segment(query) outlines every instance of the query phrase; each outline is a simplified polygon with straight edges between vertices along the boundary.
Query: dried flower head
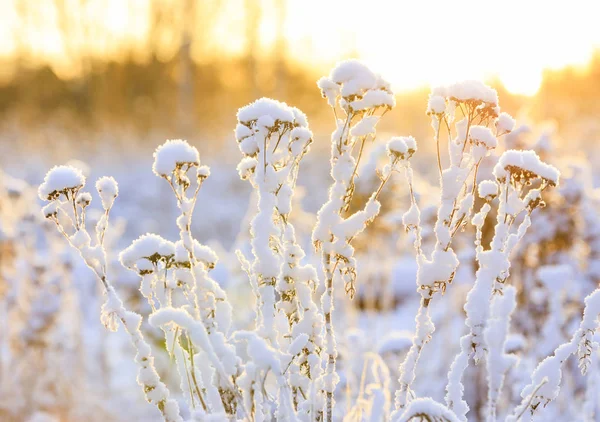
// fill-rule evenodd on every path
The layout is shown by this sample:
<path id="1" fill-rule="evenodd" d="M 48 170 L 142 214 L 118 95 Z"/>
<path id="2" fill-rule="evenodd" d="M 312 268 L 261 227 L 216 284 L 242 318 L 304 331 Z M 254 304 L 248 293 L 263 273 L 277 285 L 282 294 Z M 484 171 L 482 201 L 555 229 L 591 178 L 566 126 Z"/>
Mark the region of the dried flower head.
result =
<path id="1" fill-rule="evenodd" d="M 132 268 L 140 260 L 146 259 L 151 262 L 155 263 L 161 260 L 168 260 L 174 256 L 175 252 L 175 245 L 171 242 L 158 235 L 147 233 L 134 240 L 131 245 L 124 250 L 119 255 L 119 259 L 123 266 L 127 268 Z"/>
<path id="2" fill-rule="evenodd" d="M 90 193 L 88 192 L 81 192 L 77 195 L 76 200 L 76 204 L 82 208 L 86 208 L 91 202 L 92 201 L 92 197 Z"/>
<path id="3" fill-rule="evenodd" d="M 77 193 L 85 184 L 85 178 L 79 169 L 68 166 L 54 166 L 45 176 L 44 181 L 40 186 L 38 190 L 39 197 L 43 200 L 54 200 L 59 198 L 61 194 L 67 197 L 70 193 L 73 198 Z"/>
<path id="4" fill-rule="evenodd" d="M 508 150 L 503 153 L 494 169 L 494 174 L 496 178 L 500 183 L 504 183 L 508 176 L 510 183 L 516 186 L 530 185 L 534 180 L 539 179 L 546 185 L 553 186 L 558 185 L 559 179 L 559 172 L 556 168 L 541 161 L 539 157 L 535 152 L 531 151 Z"/>
<path id="5" fill-rule="evenodd" d="M 192 167 L 196 167 L 200 165 L 200 157 L 197 149 L 184 140 L 178 139 L 176 140 L 168 140 L 163 144 L 158 147 L 154 153 L 154 159 L 153 170 L 156 175 L 160 177 L 169 177 L 173 174 L 181 170 L 186 170 Z"/>
<path id="6" fill-rule="evenodd" d="M 417 148 L 416 142 L 413 136 L 409 136 L 407 137 L 394 137 L 390 139 L 387 144 L 387 152 L 390 157 L 395 158 L 402 160 L 406 160 L 412 157 L 412 155 L 416 152 Z"/>
<path id="7" fill-rule="evenodd" d="M 116 181 L 113 177 L 109 177 L 105 176 L 98 179 L 96 183 L 96 188 L 99 195 L 101 199 L 103 208 L 107 210 L 111 208 L 113 204 L 115 199 L 118 195 L 118 185 Z"/>
<path id="8" fill-rule="evenodd" d="M 481 198 L 489 202 L 493 200 L 498 194 L 498 186 L 496 182 L 489 180 L 485 180 L 480 182 L 478 186 L 478 193 Z"/>

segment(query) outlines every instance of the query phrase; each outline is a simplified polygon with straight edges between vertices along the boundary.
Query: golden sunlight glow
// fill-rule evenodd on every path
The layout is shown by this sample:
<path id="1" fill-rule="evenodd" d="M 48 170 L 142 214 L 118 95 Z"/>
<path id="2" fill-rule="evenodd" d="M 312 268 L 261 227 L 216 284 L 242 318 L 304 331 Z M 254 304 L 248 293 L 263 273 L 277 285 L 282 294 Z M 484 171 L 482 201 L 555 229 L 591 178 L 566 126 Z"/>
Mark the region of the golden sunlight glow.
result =
<path id="1" fill-rule="evenodd" d="M 501 2 L 490 2 L 478 0 L 436 1 L 371 0 L 367 2 L 356 0 L 258 0 L 260 5 L 257 55 L 268 54 L 279 48 L 288 60 L 325 68 L 343 57 L 361 57 L 392 81 L 396 89 L 404 90 L 424 85 L 435 85 L 463 79 L 487 79 L 497 77 L 514 93 L 534 94 L 539 87 L 544 69 L 585 64 L 600 45 L 600 31 L 596 22 L 600 12 L 600 2 L 595 0 L 575 0 L 568 3 L 538 0 L 505 0 Z M 111 37 L 91 37 L 88 45 L 75 45 L 79 48 L 114 56 L 120 53 L 119 46 L 141 46 L 149 27 L 148 16 L 149 3 L 142 0 L 103 0 L 101 9 L 88 7 L 72 12 L 95 17 L 99 27 Z M 0 56 L 10 56 L 23 41 L 33 45 L 32 53 L 37 59 L 51 61 L 56 70 L 67 76 L 77 69 L 63 59 L 67 54 L 59 33 L 56 29 L 59 18 L 50 8 L 51 0 L 40 0 L 38 4 L 41 17 L 25 40 L 14 36 L 18 23 L 15 3 L 5 0 L 0 8 Z M 224 0 L 218 3 L 221 11 L 207 41 L 213 54 L 244 54 L 247 48 L 247 0 Z M 284 45 L 277 41 L 277 35 L 282 32 Z M 194 57 L 200 59 L 207 55 L 195 52 Z M 202 16 L 196 24 L 202 25 Z"/>
<path id="2" fill-rule="evenodd" d="M 327 3 L 320 0 L 290 1 L 290 14 L 299 22 L 318 22 L 318 25 L 289 25 L 288 38 L 296 42 L 303 37 L 313 40 L 317 59 L 325 57 L 334 49 L 339 54 L 355 53 L 380 71 L 400 89 L 408 89 L 420 85 L 436 85 L 463 79 L 486 79 L 492 77 L 499 77 L 509 90 L 516 93 L 533 94 L 539 87 L 544 69 L 560 67 L 571 64 L 585 64 L 590 58 L 594 49 L 600 47 L 600 32 L 596 20 L 600 13 L 600 1 L 575 1 L 566 6 L 564 2 L 505 0 L 501 2 L 467 1 L 439 1 L 433 2 L 372 0 L 367 4 L 360 2 Z M 339 9 L 349 14 L 333 20 L 324 17 Z M 311 12 L 321 7 L 323 19 L 316 18 Z"/>

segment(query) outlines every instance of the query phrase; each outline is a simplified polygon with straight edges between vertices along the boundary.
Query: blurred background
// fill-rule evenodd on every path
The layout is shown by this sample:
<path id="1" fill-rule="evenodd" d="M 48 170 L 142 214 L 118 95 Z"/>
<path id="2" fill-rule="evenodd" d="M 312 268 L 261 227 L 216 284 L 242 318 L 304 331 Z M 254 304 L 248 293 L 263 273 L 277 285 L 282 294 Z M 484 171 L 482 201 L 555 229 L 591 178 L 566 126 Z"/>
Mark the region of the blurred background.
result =
<path id="1" fill-rule="evenodd" d="M 266 0 L 0 0 L 0 140 L 6 158 L 6 149 L 48 151 L 75 152 L 109 142 L 155 146 L 165 138 L 187 138 L 201 145 L 203 154 L 230 142 L 237 108 L 260 96 L 272 96 L 305 110 L 317 134 L 330 131 L 330 113 L 314 84 L 338 59 L 360 57 L 392 82 L 398 94 L 398 106 L 384 128 L 397 133 L 410 133 L 422 140 L 431 135 L 424 111 L 429 85 L 474 78 L 488 81 L 499 91 L 502 109 L 534 123 L 547 122 L 564 138 L 587 147 L 599 138 L 600 92 L 600 31 L 594 21 L 600 12 L 600 6 L 595 1 L 576 1 L 566 9 L 560 2 L 522 2 L 511 0 L 494 7 L 481 7 L 477 1 L 441 2 L 370 1 Z"/>

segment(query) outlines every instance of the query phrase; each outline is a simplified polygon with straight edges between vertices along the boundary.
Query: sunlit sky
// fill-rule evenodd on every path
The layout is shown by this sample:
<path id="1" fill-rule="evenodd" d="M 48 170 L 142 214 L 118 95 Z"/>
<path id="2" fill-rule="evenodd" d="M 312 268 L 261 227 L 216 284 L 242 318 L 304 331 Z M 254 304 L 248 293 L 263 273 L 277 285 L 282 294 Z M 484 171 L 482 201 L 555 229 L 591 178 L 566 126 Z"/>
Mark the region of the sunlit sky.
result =
<path id="1" fill-rule="evenodd" d="M 358 56 L 380 72 L 399 89 L 408 89 L 423 85 L 436 85 L 462 79 L 485 79 L 497 77 L 513 92 L 533 95 L 539 86 L 543 69 L 585 64 L 600 45 L 600 0 L 547 1 L 537 0 L 470 1 L 300 0 L 285 0 L 284 21 L 278 24 L 281 14 L 272 7 L 283 0 L 256 0 L 262 7 L 259 31 L 260 52 L 267 54 L 275 48 L 274 40 L 279 29 L 283 30 L 286 58 L 302 63 L 325 67 L 342 57 Z M 32 56 L 42 62 L 50 62 L 60 75 L 67 76 L 75 69 L 66 59 L 64 42 L 57 28 L 59 20 L 52 0 L 33 1 L 35 11 L 25 24 L 14 0 L 0 0 L 0 56 L 9 57 L 26 44 Z M 94 21 L 94 28 L 86 43 L 72 43 L 79 49 L 116 56 L 126 48 L 142 46 L 149 27 L 148 2 L 141 0 L 97 0 L 70 11 L 80 21 Z M 241 54 L 247 47 L 245 11 L 249 0 L 213 0 L 218 6 L 219 13 L 210 21 L 217 23 L 208 37 L 208 48 L 215 54 Z M 161 0 L 180 8 L 185 15 L 185 0 Z M 195 25 L 204 25 L 201 14 Z M 203 9 L 209 0 L 198 1 Z M 74 1 L 65 0 L 65 4 L 80 4 Z"/>

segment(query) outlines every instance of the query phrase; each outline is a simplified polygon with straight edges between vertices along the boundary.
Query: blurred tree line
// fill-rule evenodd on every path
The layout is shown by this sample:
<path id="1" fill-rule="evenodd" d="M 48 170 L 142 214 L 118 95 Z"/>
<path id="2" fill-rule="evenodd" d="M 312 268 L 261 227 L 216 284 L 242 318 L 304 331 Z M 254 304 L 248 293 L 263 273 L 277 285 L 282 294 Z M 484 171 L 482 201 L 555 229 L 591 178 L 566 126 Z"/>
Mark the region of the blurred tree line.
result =
<path id="1" fill-rule="evenodd" d="M 0 84 L 0 112 L 4 117 L 17 116 L 21 124 L 28 127 L 58 121 L 61 125 L 93 127 L 110 125 L 126 127 L 142 134 L 152 128 L 161 127 L 179 132 L 182 136 L 195 131 L 218 131 L 225 126 L 223 111 L 231 112 L 257 96 L 268 95 L 281 97 L 309 110 L 315 105 L 318 93 L 314 85 L 315 75 L 305 68 L 300 68 L 287 60 L 285 40 L 279 25 L 274 47 L 267 57 L 257 54 L 260 50 L 258 43 L 262 8 L 259 2 L 242 0 L 246 42 L 243 54 L 223 54 L 203 47 L 209 43 L 213 25 L 217 25 L 225 3 L 217 0 L 207 1 L 183 0 L 179 1 L 151 0 L 147 2 L 148 30 L 143 45 L 132 43 L 116 57 L 100 54 L 88 46 L 98 44 L 97 37 L 111 37 L 96 26 L 97 18 L 86 19 L 81 9 L 91 2 L 101 7 L 105 0 L 53 0 L 49 5 L 54 11 L 56 29 L 61 35 L 65 61 L 76 70 L 74 77 L 61 77 L 50 63 L 40 62 L 27 42 L 27 32 L 35 31 L 40 12 L 37 0 L 17 0 L 17 10 L 21 24 L 16 35 L 17 47 L 12 63 L 13 73 Z M 273 0 L 273 5 L 280 14 L 285 14 L 285 1 Z"/>
<path id="2" fill-rule="evenodd" d="M 0 80 L 0 125 L 7 122 L 31 129 L 51 124 L 63 131 L 78 130 L 123 129 L 141 136 L 159 128 L 177 137 L 210 135 L 217 139 L 231 133 L 237 108 L 260 96 L 272 96 L 299 107 L 309 115 L 313 128 L 318 131 L 322 122 L 330 123 L 330 112 L 321 100 L 314 82 L 324 70 L 301 65 L 290 52 L 284 33 L 287 0 L 233 0 L 234 4 L 218 0 L 149 0 L 144 2 L 145 35 L 122 44 L 115 54 L 115 34 L 105 30 L 101 12 L 112 0 L 14 0 L 19 23 L 14 32 L 15 52 L 9 63 L 0 63 L 11 68 L 10 76 Z M 545 74 L 543 84 L 533 103 L 522 97 L 509 94 L 498 81 L 491 81 L 499 92 L 503 109 L 515 114 L 526 104 L 531 104 L 531 116 L 538 120 L 552 119 L 564 125 L 573 122 L 574 116 L 595 121 L 600 110 L 600 54 L 596 56 L 589 69 L 584 72 L 570 68 Z M 429 136 L 428 119 L 424 112 L 428 88 L 400 94 L 397 107 L 382 129 L 424 137 Z M 44 60 L 32 45 L 30 35 L 42 25 L 52 25 L 62 47 L 63 60 L 69 75 L 62 75 L 50 61 Z M 272 45 L 266 52 L 260 41 L 262 19 L 267 8 L 275 23 Z M 223 40 L 214 34 L 237 33 L 241 45 L 236 53 L 224 51 Z M 234 7 L 239 19 L 224 19 Z M 130 9 L 140 2 L 134 0 L 124 1 Z M 228 24 L 219 32 L 214 29 L 224 22 Z M 99 54 L 103 48 L 98 46 L 103 46 L 110 54 Z"/>

